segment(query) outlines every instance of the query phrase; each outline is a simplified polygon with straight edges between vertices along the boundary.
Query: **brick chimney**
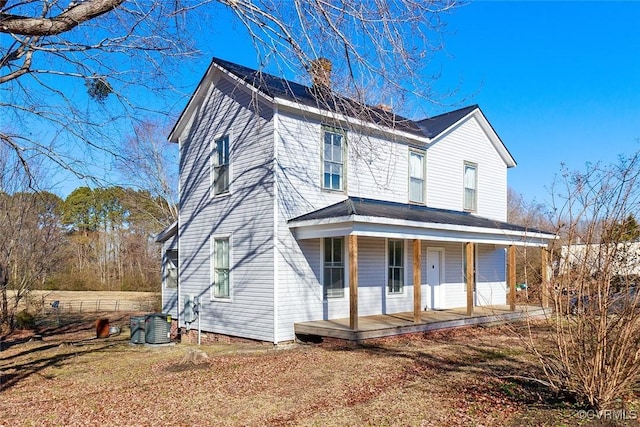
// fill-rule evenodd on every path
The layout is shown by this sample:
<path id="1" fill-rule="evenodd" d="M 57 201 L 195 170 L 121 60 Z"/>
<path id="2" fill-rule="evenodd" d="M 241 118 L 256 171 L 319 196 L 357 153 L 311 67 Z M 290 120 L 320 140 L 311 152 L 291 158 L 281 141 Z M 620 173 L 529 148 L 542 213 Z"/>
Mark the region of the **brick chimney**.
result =
<path id="1" fill-rule="evenodd" d="M 311 77 L 312 83 L 314 88 L 324 90 L 330 89 L 331 85 L 331 80 L 332 64 L 330 60 L 326 58 L 321 57 L 312 61 L 309 70 Z"/>

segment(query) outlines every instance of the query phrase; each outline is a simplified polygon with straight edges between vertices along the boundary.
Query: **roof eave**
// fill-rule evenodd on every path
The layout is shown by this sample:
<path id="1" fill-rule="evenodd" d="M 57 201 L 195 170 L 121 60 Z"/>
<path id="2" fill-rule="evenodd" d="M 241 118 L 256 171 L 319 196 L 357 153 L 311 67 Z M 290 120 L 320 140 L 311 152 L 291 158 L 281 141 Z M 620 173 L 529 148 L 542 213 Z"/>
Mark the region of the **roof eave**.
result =
<path id="1" fill-rule="evenodd" d="M 468 119 L 473 116 L 476 116 L 481 126 L 489 138 L 508 168 L 516 167 L 517 163 L 499 136 L 482 111 L 479 106 L 477 106 L 467 114 L 436 135 L 432 135 L 432 139 L 434 142 L 439 139 L 452 132 L 455 128 Z"/>
<path id="2" fill-rule="evenodd" d="M 358 230 L 357 224 L 367 224 L 381 227 L 404 227 L 411 236 L 416 235 L 410 230 L 432 230 L 440 233 L 463 234 L 467 235 L 472 234 L 478 236 L 478 240 L 488 243 L 539 246 L 544 246 L 558 238 L 556 235 L 534 231 L 523 231 L 460 225 L 416 221 L 382 217 L 375 217 L 359 215 L 344 216 L 327 218 L 291 221 L 288 227 L 293 230 L 298 238 L 316 238 L 322 229 L 329 231 L 340 230 L 345 234 L 375 235 L 373 231 L 369 234 L 365 234 L 363 230 Z M 424 240 L 430 240 L 426 235 Z M 381 238 L 385 233 L 380 233 Z M 452 242 L 457 240 L 452 238 Z"/>
<path id="3" fill-rule="evenodd" d="M 173 128 L 168 137 L 169 142 L 177 143 L 193 113 L 202 103 L 205 99 L 208 85 L 213 82 L 216 71 L 220 73 L 255 94 L 259 95 L 267 101 L 273 103 L 273 98 L 261 91 L 256 87 L 237 76 L 213 60 L 197 87 Z"/>

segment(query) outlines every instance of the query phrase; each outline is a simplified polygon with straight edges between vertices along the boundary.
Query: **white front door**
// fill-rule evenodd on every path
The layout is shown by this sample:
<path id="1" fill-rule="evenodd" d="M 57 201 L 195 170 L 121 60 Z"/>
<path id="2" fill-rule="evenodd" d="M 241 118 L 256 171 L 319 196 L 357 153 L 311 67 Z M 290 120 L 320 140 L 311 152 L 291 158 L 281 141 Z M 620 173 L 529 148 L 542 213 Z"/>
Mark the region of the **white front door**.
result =
<path id="1" fill-rule="evenodd" d="M 427 252 L 427 278 L 426 276 L 429 291 L 427 294 L 427 306 L 432 309 L 442 308 L 442 299 L 443 297 L 441 287 L 441 272 L 442 250 L 436 250 L 428 249 Z"/>

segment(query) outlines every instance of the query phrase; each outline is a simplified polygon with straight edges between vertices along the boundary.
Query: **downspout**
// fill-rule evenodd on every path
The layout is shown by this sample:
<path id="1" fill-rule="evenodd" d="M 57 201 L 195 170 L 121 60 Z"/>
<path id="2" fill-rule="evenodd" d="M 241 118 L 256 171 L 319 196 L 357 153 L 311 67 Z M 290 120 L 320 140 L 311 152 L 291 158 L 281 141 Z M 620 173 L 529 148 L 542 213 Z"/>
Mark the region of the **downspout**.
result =
<path id="1" fill-rule="evenodd" d="M 273 341 L 274 345 L 278 345 L 279 309 L 278 304 L 279 282 L 279 256 L 278 233 L 279 211 L 278 188 L 278 157 L 279 127 L 278 106 L 274 102 L 273 119 L 273 144 L 273 160 L 272 164 L 273 172 L 273 219 L 274 223 L 273 232 L 273 270 L 274 274 L 273 279 Z"/>
<path id="2" fill-rule="evenodd" d="M 176 244 L 178 253 L 177 286 L 176 315 L 178 334 L 180 337 L 181 304 L 181 271 L 183 264 L 181 260 L 182 253 L 180 240 L 181 232 L 181 206 L 182 198 L 180 172 L 179 169 L 178 190 L 178 212 L 176 235 L 177 242 Z M 182 152 L 182 137 L 178 138 L 179 160 Z"/>

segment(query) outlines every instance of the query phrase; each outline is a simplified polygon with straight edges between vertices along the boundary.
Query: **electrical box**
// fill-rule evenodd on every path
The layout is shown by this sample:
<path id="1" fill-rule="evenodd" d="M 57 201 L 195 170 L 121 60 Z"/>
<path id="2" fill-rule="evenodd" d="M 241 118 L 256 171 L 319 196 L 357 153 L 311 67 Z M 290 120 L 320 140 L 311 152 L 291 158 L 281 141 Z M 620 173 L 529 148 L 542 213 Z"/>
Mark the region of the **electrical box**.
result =
<path id="1" fill-rule="evenodd" d="M 194 309 L 194 297 L 191 295 L 186 295 L 184 298 L 184 310 L 183 314 L 184 322 L 188 324 L 193 323 L 196 319 L 196 313 Z"/>

